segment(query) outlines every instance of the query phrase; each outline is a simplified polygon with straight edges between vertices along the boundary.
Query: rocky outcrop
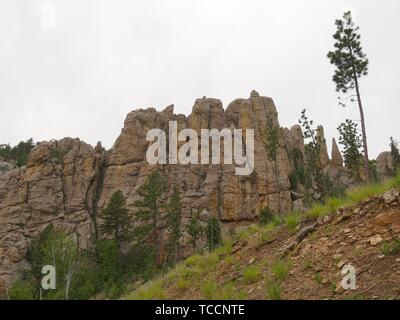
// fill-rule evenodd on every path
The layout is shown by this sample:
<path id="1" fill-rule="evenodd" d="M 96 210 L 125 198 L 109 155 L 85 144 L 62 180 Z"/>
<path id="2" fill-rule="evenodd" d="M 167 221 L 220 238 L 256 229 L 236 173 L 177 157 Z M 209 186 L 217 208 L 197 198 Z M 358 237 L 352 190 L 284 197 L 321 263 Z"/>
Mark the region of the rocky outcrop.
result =
<path id="1" fill-rule="evenodd" d="M 0 158 L 0 176 L 16 168 L 16 163 L 7 161 L 1 157 Z"/>
<path id="2" fill-rule="evenodd" d="M 266 125 L 266 118 L 268 114 L 273 114 L 275 124 L 279 126 L 275 106 L 272 99 L 258 96 L 254 91 L 251 98 L 234 100 L 224 111 L 221 101 L 215 99 L 205 98 L 196 100 L 192 112 L 188 117 L 173 114 L 172 105 L 159 113 L 155 109 L 137 110 L 128 114 L 122 131 L 111 151 L 104 179 L 104 184 L 99 206 L 103 206 L 112 193 L 118 188 L 122 190 L 127 198 L 128 204 L 132 204 L 137 198 L 136 189 L 155 167 L 146 163 L 145 156 L 148 145 L 145 139 L 146 133 L 150 128 L 161 128 L 168 132 L 168 122 L 175 119 L 178 124 L 178 130 L 189 128 L 196 130 L 200 134 L 200 129 L 217 129 L 230 128 L 255 129 L 255 168 L 253 174 L 249 176 L 235 176 L 235 165 L 166 165 L 161 168 L 167 178 L 169 186 L 179 185 L 182 189 L 184 211 L 189 212 L 199 209 L 206 209 L 209 213 L 219 217 L 223 221 L 233 221 L 250 220 L 257 217 L 261 207 L 269 207 L 276 211 L 278 210 L 278 197 L 281 197 L 281 210 L 290 210 L 292 206 L 289 189 L 288 176 L 290 172 L 289 158 L 285 148 L 284 136 L 280 136 L 280 144 L 278 152 L 278 177 L 279 189 L 276 184 L 274 164 L 267 159 L 264 132 Z"/>
<path id="3" fill-rule="evenodd" d="M 336 142 L 335 138 L 333 138 L 332 141 L 332 146 L 331 159 L 331 163 L 333 166 L 342 167 L 343 165 L 343 158 L 339 149 Z"/>
<path id="4" fill-rule="evenodd" d="M 323 126 L 318 126 L 317 129 L 317 137 L 316 135 L 317 140 L 320 145 L 320 152 L 319 156 L 320 160 L 320 164 L 322 167 L 322 168 L 326 167 L 329 163 L 329 157 L 327 149 L 325 136 L 324 134 L 324 130 Z"/>
<path id="5" fill-rule="evenodd" d="M 390 152 L 383 152 L 378 155 L 376 162 L 376 169 L 379 176 L 384 177 L 390 177 L 393 173 L 393 162 L 392 157 Z"/>
<path id="6" fill-rule="evenodd" d="M 26 252 L 31 240 L 51 223 L 57 228 L 76 235 L 80 246 L 86 247 L 97 234 L 97 226 L 102 223 L 98 214 L 116 190 L 122 190 L 127 199 L 127 204 L 130 208 L 138 197 L 137 190 L 153 170 L 160 170 L 166 178 L 170 193 L 176 184 L 181 188 L 184 223 L 192 213 L 197 211 L 216 216 L 224 223 L 243 223 L 257 219 L 261 208 L 268 207 L 275 211 L 286 212 L 299 205 L 299 199 L 293 197 L 289 180 L 291 173 L 300 166 L 304 166 L 304 142 L 300 126 L 296 125 L 289 129 L 280 129 L 277 156 L 277 165 L 267 157 L 265 130 L 269 117 L 275 127 L 280 128 L 275 104 L 271 98 L 261 96 L 254 90 L 248 99 L 236 99 L 224 110 L 220 100 L 208 98 L 197 99 L 189 116 L 174 113 L 174 106 L 169 106 L 159 113 L 155 108 L 139 109 L 128 113 L 121 133 L 110 151 L 105 151 L 99 143 L 95 148 L 77 139 L 66 138 L 59 141 L 41 142 L 30 153 L 26 167 L 9 170 L 0 176 L 0 290 L 10 283 L 25 269 L 29 267 L 25 259 Z M 151 165 L 146 162 L 145 155 L 150 142 L 145 142 L 148 129 L 161 128 L 167 132 L 170 120 L 177 121 L 178 129 L 191 128 L 200 133 L 200 129 L 254 129 L 255 146 L 254 172 L 248 176 L 235 176 L 235 165 L 226 164 L 214 165 Z M 329 162 L 322 127 L 318 132 L 322 142 L 321 161 L 326 166 Z"/>
<path id="7" fill-rule="evenodd" d="M 91 218 L 91 212 L 96 194 L 96 189 L 105 151 L 99 147 L 94 148 L 78 139 L 64 139 L 60 141 L 42 142 L 32 150 L 26 166 L 9 172 L 0 177 L 0 286 L 11 282 L 20 272 L 29 267 L 25 261 L 25 257 L 30 241 L 38 235 L 45 227 L 51 223 L 57 228 L 69 233 L 75 233 L 81 246 L 87 245 L 93 233 L 93 224 Z"/>

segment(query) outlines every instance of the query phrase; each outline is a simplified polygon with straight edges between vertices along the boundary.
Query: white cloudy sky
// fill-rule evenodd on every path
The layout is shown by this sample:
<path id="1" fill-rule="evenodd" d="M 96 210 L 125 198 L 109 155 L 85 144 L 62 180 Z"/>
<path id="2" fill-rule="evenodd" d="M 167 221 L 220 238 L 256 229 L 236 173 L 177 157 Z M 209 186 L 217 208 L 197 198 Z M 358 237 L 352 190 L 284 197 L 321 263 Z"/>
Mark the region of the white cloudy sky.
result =
<path id="1" fill-rule="evenodd" d="M 335 19 L 341 16 L 344 10 L 351 9 L 357 24 L 361 27 L 363 46 L 370 60 L 370 75 L 361 82 L 365 108 L 371 156 L 375 156 L 387 147 L 389 135 L 400 139 L 398 98 L 400 73 L 400 49 L 398 33 L 400 29 L 400 0 L 283 0 L 279 1 L 251 0 L 149 0 L 143 1 L 121 0 L 0 0 L 0 143 L 9 142 L 14 144 L 23 139 L 45 140 L 67 136 L 78 137 L 93 144 L 100 140 L 108 147 L 112 145 L 119 133 L 127 112 L 137 107 L 153 106 L 160 110 L 171 103 L 175 104 L 176 112 L 189 114 L 196 98 L 204 96 L 222 99 L 225 106 L 237 97 L 248 97 L 252 89 L 273 98 L 278 108 L 281 124 L 286 127 L 296 123 L 302 108 L 307 108 L 310 117 L 324 125 L 328 139 L 336 135 L 336 126 L 346 118 L 359 119 L 356 106 L 345 109 L 338 107 L 334 85 L 331 81 L 333 70 L 325 56 L 332 46 Z M 56 12 L 56 28 L 43 28 L 48 7 Z"/>

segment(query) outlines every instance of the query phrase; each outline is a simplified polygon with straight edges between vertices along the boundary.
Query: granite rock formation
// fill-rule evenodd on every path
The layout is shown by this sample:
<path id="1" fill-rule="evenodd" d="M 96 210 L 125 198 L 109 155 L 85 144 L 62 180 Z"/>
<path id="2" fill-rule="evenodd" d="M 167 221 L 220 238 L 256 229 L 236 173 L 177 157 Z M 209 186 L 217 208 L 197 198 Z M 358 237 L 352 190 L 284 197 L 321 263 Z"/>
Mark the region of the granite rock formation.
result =
<path id="1" fill-rule="evenodd" d="M 268 117 L 272 117 L 274 125 L 279 126 L 276 106 L 271 98 L 261 96 L 254 90 L 249 98 L 233 100 L 224 111 L 221 100 L 206 98 L 196 100 L 190 115 L 175 114 L 172 105 L 159 112 L 154 108 L 134 110 L 127 115 L 123 128 L 112 149 L 107 151 L 99 144 L 93 147 L 77 139 L 66 138 L 59 141 L 41 142 L 32 150 L 25 167 L 5 171 L 0 176 L 0 292 L 30 266 L 25 258 L 30 242 L 51 223 L 57 228 L 76 235 L 81 247 L 87 247 L 91 240 L 98 235 L 99 213 L 116 190 L 120 189 L 126 197 L 128 206 L 132 206 L 137 198 L 137 190 L 152 170 L 160 170 L 167 180 L 170 192 L 176 184 L 181 188 L 184 219 L 188 219 L 193 212 L 199 210 L 208 215 L 215 215 L 226 225 L 256 220 L 262 207 L 268 207 L 277 212 L 280 208 L 282 212 L 290 211 L 298 200 L 293 198 L 289 178 L 295 167 L 304 163 L 304 142 L 300 126 L 296 125 L 289 129 L 280 129 L 277 166 L 267 157 L 265 131 Z M 145 141 L 148 129 L 159 128 L 167 131 L 170 120 L 178 121 L 178 130 L 191 127 L 199 133 L 200 129 L 229 128 L 254 129 L 255 143 L 255 167 L 251 176 L 236 176 L 234 165 L 151 165 L 146 162 L 145 155 L 150 142 Z M 327 152 L 322 127 L 319 127 L 319 135 L 323 143 L 321 162 L 325 166 L 340 166 L 339 149 L 334 150 L 334 158 L 331 164 Z"/>

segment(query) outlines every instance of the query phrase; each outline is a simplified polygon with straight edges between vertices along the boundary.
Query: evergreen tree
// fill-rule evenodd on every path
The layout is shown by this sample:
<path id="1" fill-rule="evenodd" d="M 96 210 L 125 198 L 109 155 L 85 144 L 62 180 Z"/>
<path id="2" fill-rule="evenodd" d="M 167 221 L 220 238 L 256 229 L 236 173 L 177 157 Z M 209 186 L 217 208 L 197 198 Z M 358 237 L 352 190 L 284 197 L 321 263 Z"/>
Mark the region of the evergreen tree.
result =
<path id="1" fill-rule="evenodd" d="M 199 209 L 196 215 L 192 215 L 186 228 L 187 233 L 190 235 L 190 242 L 192 245 L 195 252 L 197 248 L 197 243 L 199 239 L 203 232 L 203 229 L 200 223 L 199 218 Z"/>
<path id="2" fill-rule="evenodd" d="M 159 226 L 158 224 L 160 215 L 161 203 L 161 198 L 165 191 L 166 187 L 165 181 L 157 170 L 150 175 L 142 186 L 138 190 L 138 195 L 142 198 L 135 202 L 135 207 L 137 208 L 136 217 L 138 224 L 135 228 L 134 234 L 138 241 L 142 242 L 151 239 L 154 255 L 154 262 L 158 267 L 159 263 L 159 244 L 157 231 Z"/>
<path id="3" fill-rule="evenodd" d="M 175 186 L 174 191 L 170 200 L 167 208 L 168 214 L 167 218 L 168 220 L 167 225 L 170 232 L 170 251 L 173 261 L 175 262 L 180 259 L 180 240 L 182 236 L 181 223 L 182 225 L 182 208 L 180 198 L 180 192 L 177 186 Z"/>
<path id="4" fill-rule="evenodd" d="M 358 32 L 359 28 L 355 26 L 350 12 L 347 12 L 343 15 L 343 19 L 336 20 L 336 24 L 337 30 L 333 37 L 335 41 L 334 46 L 334 51 L 330 51 L 327 55 L 331 62 L 336 68 L 333 78 L 333 80 L 336 85 L 336 91 L 345 94 L 351 94 L 343 99 L 339 98 L 340 104 L 344 107 L 346 100 L 354 101 L 355 96 L 357 100 L 361 119 L 362 136 L 362 140 L 364 156 L 364 168 L 366 177 L 370 178 L 368 150 L 365 120 L 361 97 L 359 81 L 361 77 L 368 75 L 368 60 L 362 49 L 360 39 L 361 37 Z"/>
<path id="5" fill-rule="evenodd" d="M 400 152 L 398 146 L 398 142 L 393 139 L 393 137 L 390 137 L 390 144 L 392 160 L 393 172 L 396 175 L 400 168 Z"/>
<path id="6" fill-rule="evenodd" d="M 105 234 L 111 236 L 118 246 L 120 246 L 122 242 L 131 239 L 131 234 L 130 229 L 132 225 L 132 217 L 130 213 L 126 207 L 126 200 L 121 190 L 117 190 L 119 191 L 114 192 L 106 208 L 102 212 L 102 217 L 104 221 L 102 226 L 100 226 L 100 230 Z"/>
<path id="7" fill-rule="evenodd" d="M 221 244 L 222 244 L 221 231 L 219 222 L 217 218 L 213 216 L 208 219 L 206 229 L 207 242 L 208 246 L 210 252 L 214 251 L 217 246 Z"/>
<path id="8" fill-rule="evenodd" d="M 273 121 L 272 115 L 267 118 L 267 126 L 265 131 L 266 143 L 267 156 L 270 160 L 274 162 L 275 173 L 275 177 L 278 195 L 278 211 L 280 214 L 281 210 L 280 187 L 279 184 L 279 170 L 277 160 L 277 156 L 279 145 L 279 127 L 277 127 Z"/>
<path id="9" fill-rule="evenodd" d="M 343 155 L 346 166 L 350 171 L 351 175 L 359 180 L 360 180 L 360 168 L 363 162 L 362 155 L 360 151 L 361 146 L 362 146 L 360 134 L 358 132 L 357 124 L 352 121 L 353 120 L 346 119 L 345 122 L 341 123 L 338 129 L 340 135 L 339 138 L 339 142 L 343 147 Z"/>
<path id="10" fill-rule="evenodd" d="M 20 167 L 26 165 L 28 157 L 30 153 L 34 146 L 34 142 L 32 138 L 31 138 L 26 141 L 22 141 L 16 146 L 12 147 L 8 144 L 4 144 L 0 145 L 0 156 L 4 158 L 6 160 L 12 160 L 16 161 L 17 166 Z"/>
<path id="11" fill-rule="evenodd" d="M 303 129 L 303 136 L 306 141 L 309 141 L 305 145 L 305 155 L 306 159 L 305 180 L 306 188 L 308 189 L 312 187 L 314 181 L 318 189 L 318 191 L 321 195 L 323 197 L 327 196 L 329 192 L 328 188 L 327 179 L 324 172 L 320 157 L 321 147 L 322 141 L 318 138 L 317 133 L 317 129 L 314 129 L 313 124 L 314 124 L 313 120 L 309 120 L 306 114 L 306 109 L 303 109 L 300 117 L 299 122 Z"/>

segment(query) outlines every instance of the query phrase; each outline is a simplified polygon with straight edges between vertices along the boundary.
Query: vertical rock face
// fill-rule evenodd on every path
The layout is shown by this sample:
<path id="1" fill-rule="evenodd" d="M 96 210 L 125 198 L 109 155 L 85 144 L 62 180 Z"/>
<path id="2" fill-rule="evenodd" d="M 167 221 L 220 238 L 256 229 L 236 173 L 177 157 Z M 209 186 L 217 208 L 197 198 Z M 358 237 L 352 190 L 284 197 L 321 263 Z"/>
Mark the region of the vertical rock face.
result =
<path id="1" fill-rule="evenodd" d="M 390 152 L 383 152 L 378 155 L 377 159 L 376 168 L 378 175 L 382 177 L 388 177 L 392 175 L 393 171 L 393 160 Z"/>
<path id="2" fill-rule="evenodd" d="M 80 246 L 86 246 L 92 234 L 93 225 L 90 218 L 90 212 L 94 195 L 104 151 L 100 149 L 95 149 L 77 139 L 64 139 L 58 142 L 44 142 L 35 147 L 30 154 L 26 167 L 14 170 L 0 176 L 0 289 L 11 282 L 19 272 L 28 267 L 25 260 L 26 252 L 31 240 L 40 234 L 43 229 L 51 223 L 57 228 L 69 233 L 76 233 Z"/>
<path id="3" fill-rule="evenodd" d="M 333 138 L 332 141 L 332 151 L 331 155 L 332 159 L 331 162 L 333 166 L 343 167 L 343 158 L 339 149 L 336 142 L 335 138 Z"/>
<path id="4" fill-rule="evenodd" d="M 304 140 L 302 130 L 300 125 L 293 125 L 290 129 L 284 128 L 283 130 L 284 138 L 286 146 L 285 146 L 289 156 L 291 168 L 291 172 L 300 166 L 305 164 L 305 151 Z"/>
<path id="5" fill-rule="evenodd" d="M 194 129 L 199 135 L 201 129 L 216 129 L 220 130 L 224 128 L 254 129 L 255 137 L 255 166 L 253 174 L 249 176 L 235 176 L 235 165 L 226 165 L 222 163 L 218 165 L 165 165 L 160 167 L 167 178 L 169 187 L 178 184 L 182 190 L 183 197 L 184 211 L 189 212 L 200 209 L 206 209 L 209 213 L 219 217 L 223 221 L 238 221 L 255 219 L 261 207 L 270 207 L 274 210 L 278 211 L 278 199 L 280 195 L 282 210 L 290 210 L 291 206 L 288 177 L 290 166 L 283 135 L 280 138 L 280 143 L 278 153 L 278 180 L 280 193 L 276 184 L 275 169 L 274 164 L 267 159 L 264 131 L 266 127 L 268 114 L 272 114 L 274 123 L 279 126 L 275 106 L 271 98 L 258 96 L 254 91 L 251 98 L 234 100 L 224 111 L 221 101 L 215 99 L 205 98 L 196 100 L 191 113 L 188 117 L 173 114 L 172 106 L 159 113 L 154 109 L 138 110 L 130 113 L 110 155 L 105 176 L 103 190 L 99 206 L 102 207 L 114 191 L 121 189 L 127 198 L 128 204 L 132 204 L 137 198 L 137 189 L 151 171 L 157 169 L 145 161 L 145 155 L 148 145 L 145 139 L 148 130 L 154 128 L 160 128 L 168 132 L 168 122 L 175 119 L 178 123 L 178 131 L 185 128 Z"/>
<path id="6" fill-rule="evenodd" d="M 284 212 L 292 209 L 293 203 L 290 190 L 289 175 L 300 165 L 304 165 L 304 144 L 301 129 L 297 124 L 290 129 L 280 129 L 277 156 L 277 165 L 267 157 L 265 132 L 268 116 L 272 119 L 273 125 L 280 128 L 275 105 L 271 98 L 261 96 L 254 90 L 248 99 L 236 99 L 224 110 L 220 100 L 207 98 L 197 99 L 189 116 L 174 114 L 172 105 L 160 112 L 153 108 L 135 110 L 128 114 L 121 133 L 110 151 L 105 151 L 99 144 L 94 148 L 78 139 L 66 138 L 60 141 L 42 142 L 33 149 L 25 167 L 8 171 L 0 175 L 0 291 L 13 281 L 23 269 L 30 268 L 25 259 L 27 249 L 32 239 L 51 223 L 57 228 L 76 235 L 81 247 L 87 246 L 96 233 L 97 225 L 102 223 L 98 214 L 116 190 L 121 190 L 127 198 L 127 204 L 130 208 L 138 197 L 137 190 L 153 170 L 160 170 L 166 178 L 170 193 L 176 184 L 181 188 L 184 224 L 193 212 L 198 211 L 217 216 L 224 223 L 248 221 L 258 218 L 260 209 L 267 206 L 276 212 L 280 209 Z M 254 129 L 255 143 L 254 172 L 248 176 L 236 176 L 234 164 L 204 165 L 149 165 L 144 157 L 150 143 L 145 140 L 149 129 L 159 128 L 167 132 L 171 120 L 177 121 L 179 131 L 188 127 L 199 133 L 201 129 Z M 325 165 L 329 162 L 325 142 L 320 156 Z M 319 130 L 320 136 L 325 141 L 323 130 Z"/>
<path id="7" fill-rule="evenodd" d="M 317 129 L 317 139 L 320 144 L 320 163 L 323 169 L 325 167 L 329 164 L 329 158 L 327 149 L 325 136 L 324 134 L 324 130 L 323 126 L 318 126 Z"/>

